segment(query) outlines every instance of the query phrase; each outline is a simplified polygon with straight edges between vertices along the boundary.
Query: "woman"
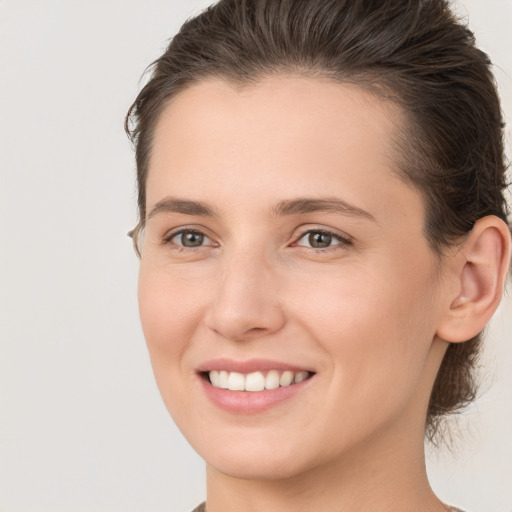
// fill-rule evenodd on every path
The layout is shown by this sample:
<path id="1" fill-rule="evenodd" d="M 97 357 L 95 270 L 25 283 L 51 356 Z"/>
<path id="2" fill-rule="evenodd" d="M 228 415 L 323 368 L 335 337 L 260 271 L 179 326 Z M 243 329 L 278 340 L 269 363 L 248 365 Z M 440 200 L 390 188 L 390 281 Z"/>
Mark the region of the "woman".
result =
<path id="1" fill-rule="evenodd" d="M 184 25 L 154 66 L 151 79 L 138 96 L 127 117 L 127 129 L 136 146 L 140 220 L 133 237 L 141 258 L 139 293 L 141 319 L 159 389 L 174 420 L 207 465 L 207 512 L 254 511 L 450 511 L 432 492 L 424 469 L 423 436 L 433 439 L 443 417 L 469 403 L 475 395 L 474 366 L 483 329 L 500 303 L 510 259 L 510 231 L 507 220 L 501 112 L 487 57 L 475 47 L 471 33 L 456 21 L 445 1 L 297 0 L 222 0 Z"/>

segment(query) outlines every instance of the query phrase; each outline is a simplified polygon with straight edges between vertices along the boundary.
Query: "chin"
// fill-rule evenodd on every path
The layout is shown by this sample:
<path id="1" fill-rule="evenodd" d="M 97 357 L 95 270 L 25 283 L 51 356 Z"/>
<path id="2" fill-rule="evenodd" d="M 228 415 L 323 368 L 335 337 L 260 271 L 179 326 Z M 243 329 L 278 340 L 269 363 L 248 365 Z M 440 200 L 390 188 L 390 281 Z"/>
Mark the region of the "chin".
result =
<path id="1" fill-rule="evenodd" d="M 273 481 L 290 479 L 305 471 L 303 467 L 291 458 L 285 461 L 273 458 L 264 460 L 245 457 L 241 457 L 238 453 L 237 456 L 231 458 L 226 456 L 218 457 L 212 457 L 210 461 L 206 459 L 206 463 L 212 468 L 221 473 L 232 478 L 255 481 Z"/>
<path id="2" fill-rule="evenodd" d="M 256 441 L 252 443 L 234 443 L 226 440 L 226 444 L 206 445 L 194 446 L 197 452 L 211 468 L 227 476 L 238 479 L 266 481 L 271 480 L 280 480 L 292 478 L 307 469 L 308 464 L 304 452 L 290 444 L 278 446 L 264 441 Z"/>

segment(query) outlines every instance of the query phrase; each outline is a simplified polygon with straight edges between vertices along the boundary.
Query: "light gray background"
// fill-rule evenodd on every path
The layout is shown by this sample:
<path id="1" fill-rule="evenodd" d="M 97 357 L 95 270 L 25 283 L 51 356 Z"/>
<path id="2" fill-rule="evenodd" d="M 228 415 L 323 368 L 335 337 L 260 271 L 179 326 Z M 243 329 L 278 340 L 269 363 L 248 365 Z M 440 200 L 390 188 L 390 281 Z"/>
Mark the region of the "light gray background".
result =
<path id="1" fill-rule="evenodd" d="M 193 453 L 167 415 L 154 383 L 138 319 L 136 299 L 137 262 L 125 233 L 135 224 L 135 189 L 133 156 L 122 127 L 125 112 L 138 91 L 138 81 L 145 66 L 159 55 L 168 39 L 188 16 L 196 13 L 210 2 L 194 0 L 0 0 L 0 507 L 1 512 L 55 511 L 188 511 L 205 497 L 203 462 Z M 469 412 L 460 427 L 464 435 L 451 454 L 446 450 L 430 459 L 429 468 L 433 485 L 443 499 L 474 512 L 512 512 L 512 302 L 508 300 L 495 317 L 485 356 L 485 387 L 490 389 Z M 512 0 L 466 0 L 458 6 L 495 62 L 508 122 L 512 122 Z M 507 132 L 510 156 L 511 128 Z"/>

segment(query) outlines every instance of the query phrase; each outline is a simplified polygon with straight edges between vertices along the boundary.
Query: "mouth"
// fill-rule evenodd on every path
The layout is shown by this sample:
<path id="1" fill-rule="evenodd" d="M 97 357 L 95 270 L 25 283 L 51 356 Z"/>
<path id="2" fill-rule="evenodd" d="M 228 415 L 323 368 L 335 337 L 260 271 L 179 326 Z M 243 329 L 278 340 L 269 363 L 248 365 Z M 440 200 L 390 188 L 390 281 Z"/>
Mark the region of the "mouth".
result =
<path id="1" fill-rule="evenodd" d="M 208 361 L 200 365 L 196 371 L 205 394 L 213 404 L 230 413 L 239 414 L 252 414 L 261 413 L 291 399 L 296 395 L 305 393 L 316 373 L 310 369 L 278 361 L 266 359 L 254 359 L 242 361 L 221 358 Z"/>
<path id="2" fill-rule="evenodd" d="M 289 387 L 307 380 L 311 378 L 314 374 L 313 372 L 301 370 L 302 371 L 280 370 L 275 369 L 266 371 L 255 371 L 250 373 L 246 373 L 224 370 L 213 370 L 201 372 L 201 377 L 215 388 L 233 391 L 254 393 L 263 391 Z"/>

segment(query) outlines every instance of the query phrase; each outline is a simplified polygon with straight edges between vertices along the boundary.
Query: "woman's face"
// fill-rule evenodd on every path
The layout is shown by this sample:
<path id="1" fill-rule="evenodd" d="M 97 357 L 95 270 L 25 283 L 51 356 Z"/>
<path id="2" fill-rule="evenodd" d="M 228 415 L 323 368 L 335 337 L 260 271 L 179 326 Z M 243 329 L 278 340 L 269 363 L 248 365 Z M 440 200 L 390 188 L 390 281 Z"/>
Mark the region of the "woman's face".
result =
<path id="1" fill-rule="evenodd" d="M 147 184 L 147 223 L 142 249 L 139 289 L 141 319 L 156 379 L 167 408 L 190 443 L 210 466 L 226 474 L 246 478 L 282 478 L 363 455 L 365 450 L 406 445 L 411 439 L 421 442 L 428 396 L 446 345 L 435 337 L 444 302 L 438 263 L 423 236 L 424 210 L 421 195 L 396 176 L 392 138 L 401 122 L 399 110 L 358 88 L 318 79 L 280 76 L 240 89 L 218 79 L 203 81 L 178 94 L 165 109 L 157 125 Z"/>

